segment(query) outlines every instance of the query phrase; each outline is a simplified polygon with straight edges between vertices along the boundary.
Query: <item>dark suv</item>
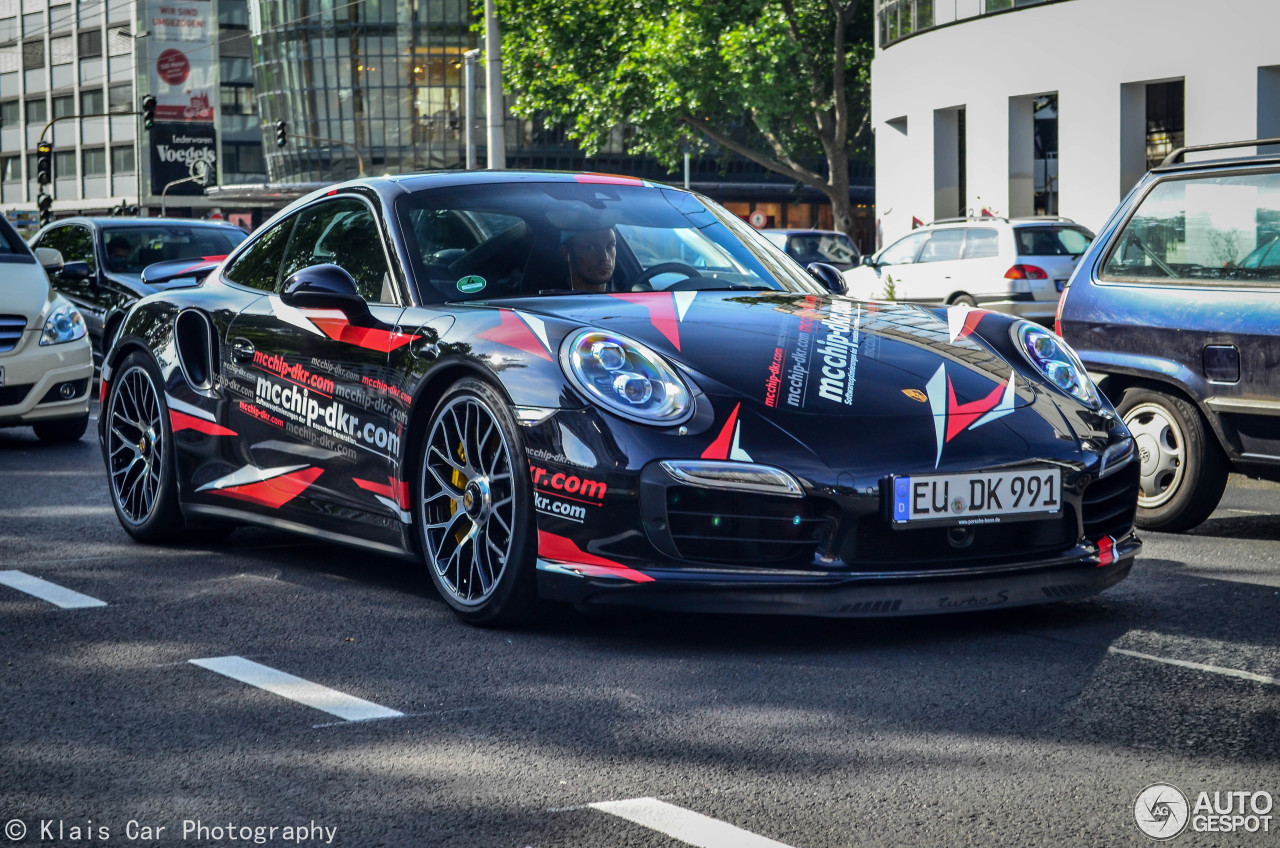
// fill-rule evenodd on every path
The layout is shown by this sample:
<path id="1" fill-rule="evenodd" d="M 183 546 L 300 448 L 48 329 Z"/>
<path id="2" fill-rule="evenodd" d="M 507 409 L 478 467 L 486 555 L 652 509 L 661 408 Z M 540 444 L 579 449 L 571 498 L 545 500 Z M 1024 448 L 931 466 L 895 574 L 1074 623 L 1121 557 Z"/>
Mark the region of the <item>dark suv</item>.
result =
<path id="1" fill-rule="evenodd" d="M 1060 301 L 1057 327 L 1119 411 L 1137 441 L 1141 459 L 1141 483 L 1137 524 L 1152 529 L 1179 531 L 1200 524 L 1216 508 L 1231 470 L 1257 478 L 1280 480 L 1280 242 L 1280 152 L 1187 163 L 1186 155 L 1246 146 L 1279 152 L 1280 138 L 1180 148 L 1145 176 L 1120 205 L 1078 265 Z"/>

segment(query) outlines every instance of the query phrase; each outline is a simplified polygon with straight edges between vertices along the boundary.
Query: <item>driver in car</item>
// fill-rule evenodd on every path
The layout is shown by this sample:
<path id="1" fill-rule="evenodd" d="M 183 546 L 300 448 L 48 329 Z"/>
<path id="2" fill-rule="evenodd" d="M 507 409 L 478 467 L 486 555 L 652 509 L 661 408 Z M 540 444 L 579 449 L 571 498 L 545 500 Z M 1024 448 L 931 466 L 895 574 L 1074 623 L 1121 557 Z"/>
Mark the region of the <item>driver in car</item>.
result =
<path id="1" fill-rule="evenodd" d="M 563 239 L 560 249 L 561 255 L 569 265 L 570 288 L 576 291 L 601 293 L 606 292 L 613 275 L 616 264 L 617 237 L 612 227 L 595 230 L 572 232 Z"/>

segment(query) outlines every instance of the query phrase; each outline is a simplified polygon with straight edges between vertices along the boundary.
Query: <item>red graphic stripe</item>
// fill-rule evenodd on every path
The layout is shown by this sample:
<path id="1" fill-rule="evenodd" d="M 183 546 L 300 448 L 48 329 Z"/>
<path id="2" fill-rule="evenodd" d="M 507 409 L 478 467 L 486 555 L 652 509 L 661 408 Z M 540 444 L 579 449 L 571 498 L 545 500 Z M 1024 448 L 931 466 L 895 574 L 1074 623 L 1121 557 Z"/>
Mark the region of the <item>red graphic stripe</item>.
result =
<path id="1" fill-rule="evenodd" d="M 344 316 L 320 315 L 309 314 L 303 309 L 309 320 L 333 340 L 384 353 L 388 353 L 413 341 L 419 336 L 378 329 L 352 326 Z"/>
<path id="2" fill-rule="evenodd" d="M 500 322 L 498 326 L 479 333 L 479 336 L 503 345 L 514 348 L 539 357 L 549 362 L 552 361 L 550 354 L 532 329 L 512 311 L 504 309 L 500 311 Z"/>
<path id="3" fill-rule="evenodd" d="M 352 478 L 357 486 L 363 489 L 385 497 L 397 503 L 401 509 L 409 509 L 409 492 L 407 482 L 397 481 L 393 478 L 389 478 L 389 484 L 382 484 L 358 478 Z"/>
<path id="4" fill-rule="evenodd" d="M 215 436 L 238 436 L 236 432 L 209 421 L 170 409 L 171 425 L 173 432 L 189 429 Z"/>
<path id="5" fill-rule="evenodd" d="M 1115 561 L 1115 538 L 1108 536 L 1102 538 L 1097 542 L 1099 553 L 1099 566 L 1104 566 L 1110 564 Z"/>
<path id="6" fill-rule="evenodd" d="M 199 268 L 208 263 L 219 262 L 226 258 L 225 254 L 220 256 L 210 256 L 200 257 L 201 261 L 185 267 L 174 273 L 181 273 Z"/>
<path id="7" fill-rule="evenodd" d="M 654 582 L 654 578 L 622 564 L 598 556 L 582 550 L 569 538 L 539 530 L 539 556 L 545 559 L 568 563 L 577 570 L 589 575 L 621 578 L 637 582 Z"/>
<path id="8" fill-rule="evenodd" d="M 644 293 L 616 293 L 611 296 L 646 308 L 650 314 L 650 319 L 655 328 L 665 336 L 677 350 L 680 350 L 679 325 L 674 297 L 673 293 L 646 292 Z"/>
<path id="9" fill-rule="evenodd" d="M 976 330 L 978 325 L 988 313 L 986 310 L 971 310 L 966 316 L 963 326 L 957 336 L 957 339 L 967 336 Z"/>
<path id="10" fill-rule="evenodd" d="M 304 491 L 323 473 L 323 469 L 313 467 L 266 480 L 245 485 L 212 490 L 214 493 L 278 509 Z"/>
<path id="11" fill-rule="evenodd" d="M 948 393 L 947 425 L 944 443 L 948 442 L 980 417 L 994 408 L 1001 400 L 1007 381 L 1002 381 L 987 397 L 964 404 L 958 404 L 950 376 L 947 379 Z"/>
<path id="12" fill-rule="evenodd" d="M 730 414 L 719 435 L 701 455 L 702 459 L 724 460 L 728 459 L 733 433 L 740 407 L 739 403 Z"/>

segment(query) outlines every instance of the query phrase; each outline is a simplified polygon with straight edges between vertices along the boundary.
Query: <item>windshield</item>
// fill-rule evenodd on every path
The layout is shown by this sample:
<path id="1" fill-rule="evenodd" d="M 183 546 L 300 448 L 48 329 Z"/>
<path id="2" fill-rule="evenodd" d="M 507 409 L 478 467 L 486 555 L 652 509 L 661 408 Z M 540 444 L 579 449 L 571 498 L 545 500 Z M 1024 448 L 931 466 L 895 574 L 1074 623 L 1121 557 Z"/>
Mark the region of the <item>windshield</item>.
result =
<path id="1" fill-rule="evenodd" d="M 399 199 L 395 208 L 412 258 L 418 288 L 425 303 L 567 293 L 750 289 L 818 293 L 825 291 L 799 267 L 759 242 L 744 222 L 707 199 L 672 189 L 584 181 L 465 186 L 420 191 Z"/>
<path id="2" fill-rule="evenodd" d="M 125 227 L 104 227 L 103 232 L 103 246 L 109 270 L 118 273 L 139 275 L 149 265 L 163 261 L 185 259 L 221 258 L 246 239 L 248 235 L 237 228 L 231 227 L 165 225 L 150 227 L 133 226 Z"/>
<path id="3" fill-rule="evenodd" d="M 813 262 L 822 262 L 839 265 L 851 265 L 858 261 L 859 253 L 852 241 L 847 235 L 832 232 L 828 233 L 797 234 L 791 236 L 786 246 L 787 252 L 803 265 Z"/>

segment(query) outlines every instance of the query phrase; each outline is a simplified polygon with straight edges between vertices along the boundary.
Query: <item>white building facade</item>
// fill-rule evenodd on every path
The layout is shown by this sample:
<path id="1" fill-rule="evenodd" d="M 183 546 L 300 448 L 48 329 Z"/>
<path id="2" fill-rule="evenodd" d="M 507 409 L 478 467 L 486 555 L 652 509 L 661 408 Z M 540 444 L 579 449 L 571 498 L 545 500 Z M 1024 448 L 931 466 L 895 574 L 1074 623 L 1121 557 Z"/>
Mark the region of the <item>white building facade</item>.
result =
<path id="1" fill-rule="evenodd" d="M 1188 0 L 877 0 L 877 45 L 872 67 L 877 216 L 883 245 L 909 232 L 915 223 L 953 216 L 1061 214 L 1096 231 L 1149 166 L 1174 147 L 1280 136 L 1280 11 L 1278 0 L 1223 0 L 1210 4 Z"/>

